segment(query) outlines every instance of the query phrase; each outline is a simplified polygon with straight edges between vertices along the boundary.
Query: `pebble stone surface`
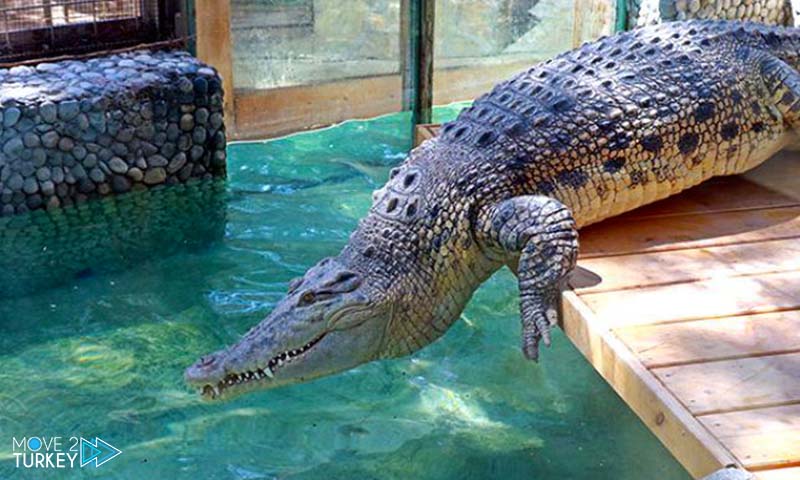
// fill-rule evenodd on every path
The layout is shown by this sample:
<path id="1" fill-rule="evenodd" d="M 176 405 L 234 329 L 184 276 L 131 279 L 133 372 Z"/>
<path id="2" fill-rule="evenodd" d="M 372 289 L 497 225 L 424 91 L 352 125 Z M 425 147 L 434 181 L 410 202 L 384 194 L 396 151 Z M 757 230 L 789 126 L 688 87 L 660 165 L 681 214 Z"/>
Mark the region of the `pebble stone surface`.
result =
<path id="1" fill-rule="evenodd" d="M 759 22 L 772 25 L 783 25 L 790 26 L 794 24 L 792 8 L 790 0 L 628 0 L 629 23 L 631 27 L 653 24 L 663 21 L 698 19 L 744 20 Z"/>
<path id="2" fill-rule="evenodd" d="M 6 216 L 42 208 L 55 208 L 82 202 L 90 198 L 143 189 L 159 185 L 180 183 L 192 178 L 224 177 L 226 170 L 226 139 L 223 115 L 223 93 L 221 80 L 216 71 L 185 52 L 163 51 L 137 51 L 79 61 L 73 60 L 0 69 L 0 216 Z"/>

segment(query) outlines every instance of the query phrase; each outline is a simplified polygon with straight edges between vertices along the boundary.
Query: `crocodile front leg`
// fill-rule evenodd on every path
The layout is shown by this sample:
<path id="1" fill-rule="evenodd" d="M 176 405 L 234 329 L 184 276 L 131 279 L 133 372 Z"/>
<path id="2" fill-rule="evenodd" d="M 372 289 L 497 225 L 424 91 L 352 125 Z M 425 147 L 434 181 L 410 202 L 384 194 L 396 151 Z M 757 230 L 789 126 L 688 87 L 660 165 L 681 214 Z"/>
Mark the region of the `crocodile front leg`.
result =
<path id="1" fill-rule="evenodd" d="M 773 103 L 783 117 L 784 122 L 796 132 L 800 129 L 800 73 L 782 60 L 778 58 L 770 56 L 761 61 L 761 72 L 765 83 L 768 88 Z"/>
<path id="2" fill-rule="evenodd" d="M 550 327 L 556 323 L 560 298 L 560 287 L 563 279 L 575 266 L 578 248 L 578 235 L 573 217 L 568 208 L 556 200 L 542 196 L 520 196 L 502 202 L 495 206 L 491 215 L 491 237 L 507 255 L 506 263 L 517 274 L 520 293 L 520 305 L 522 328 L 522 348 L 526 357 L 538 361 L 538 345 L 540 340 L 550 345 Z"/>

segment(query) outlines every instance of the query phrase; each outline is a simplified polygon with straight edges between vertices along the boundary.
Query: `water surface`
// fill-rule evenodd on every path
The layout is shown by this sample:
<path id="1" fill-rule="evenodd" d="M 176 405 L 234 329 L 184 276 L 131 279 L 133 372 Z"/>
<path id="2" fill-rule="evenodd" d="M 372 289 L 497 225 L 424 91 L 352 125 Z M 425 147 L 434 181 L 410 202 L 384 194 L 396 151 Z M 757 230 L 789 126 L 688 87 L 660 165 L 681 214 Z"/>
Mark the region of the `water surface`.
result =
<path id="1" fill-rule="evenodd" d="M 182 384 L 182 371 L 199 355 L 230 343 L 269 312 L 285 291 L 288 281 L 325 256 L 336 254 L 370 203 L 372 190 L 382 185 L 391 167 L 402 160 L 411 140 L 406 115 L 396 115 L 262 143 L 237 144 L 229 147 L 230 176 L 222 203 L 193 194 L 169 196 L 165 210 L 176 222 L 119 219 L 119 212 L 141 212 L 142 195 L 119 199 L 105 216 L 99 211 L 63 228 L 71 242 L 68 248 L 47 236 L 17 257 L 3 251 L 5 265 L 23 276 L 29 270 L 36 291 L 0 299 L 0 478 L 44 478 L 98 476 L 115 478 L 312 479 L 643 479 L 684 480 L 690 478 L 558 331 L 540 366 L 524 360 L 520 352 L 516 283 L 509 271 L 501 271 L 478 291 L 461 319 L 440 341 L 408 358 L 369 364 L 344 374 L 310 383 L 246 396 L 225 404 L 204 404 Z M 125 452 L 100 468 L 41 472 L 13 468 L 11 436 L 99 436 Z M 213 225 L 192 236 L 174 225 Z M 114 256 L 86 255 L 84 249 L 114 249 Z M 117 232 L 111 240 L 98 241 L 96 235 L 105 230 Z M 51 219 L 18 220 L 24 228 Z M 176 204 L 208 202 L 209 206 L 174 208 Z M 55 286 L 47 289 L 38 284 L 44 276 Z M 438 111 L 440 119 L 452 116 L 453 109 Z M 90 269 L 79 265 L 95 257 Z M 209 190 L 200 184 L 188 192 Z M 132 237 L 135 249 L 123 244 Z"/>

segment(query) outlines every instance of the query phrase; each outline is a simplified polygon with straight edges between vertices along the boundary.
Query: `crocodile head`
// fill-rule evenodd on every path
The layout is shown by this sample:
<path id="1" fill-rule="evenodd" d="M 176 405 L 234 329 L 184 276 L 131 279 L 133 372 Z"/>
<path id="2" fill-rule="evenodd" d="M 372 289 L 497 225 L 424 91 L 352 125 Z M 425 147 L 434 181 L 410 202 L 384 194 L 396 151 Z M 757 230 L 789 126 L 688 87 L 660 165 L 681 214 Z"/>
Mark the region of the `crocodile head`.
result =
<path id="1" fill-rule="evenodd" d="M 187 382 L 198 390 L 205 399 L 226 399 L 252 390 L 272 388 L 305 381 L 339 372 L 378 358 L 391 309 L 379 289 L 374 286 L 367 276 L 346 267 L 340 259 L 327 258 L 314 266 L 302 277 L 291 282 L 288 293 L 267 318 L 254 327 L 237 343 L 227 348 L 202 357 L 184 372 Z"/>

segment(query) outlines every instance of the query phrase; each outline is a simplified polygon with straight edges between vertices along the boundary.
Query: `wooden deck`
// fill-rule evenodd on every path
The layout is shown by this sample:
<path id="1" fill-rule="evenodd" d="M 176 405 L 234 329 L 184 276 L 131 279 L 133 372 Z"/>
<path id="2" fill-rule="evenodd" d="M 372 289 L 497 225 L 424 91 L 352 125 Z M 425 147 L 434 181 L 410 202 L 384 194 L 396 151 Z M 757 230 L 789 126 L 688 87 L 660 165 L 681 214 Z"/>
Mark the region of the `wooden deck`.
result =
<path id="1" fill-rule="evenodd" d="M 564 293 L 563 328 L 568 337 L 692 475 L 700 477 L 726 465 L 738 464 L 764 480 L 800 479 L 800 154 L 783 152 L 759 168 L 742 176 L 714 179 L 683 194 L 582 230 L 580 268 L 569 281 L 574 290 Z"/>
<path id="2" fill-rule="evenodd" d="M 741 176 L 717 178 L 679 195 L 582 230 L 579 268 L 570 279 L 571 290 L 564 293 L 562 329 L 587 359 L 696 479 L 732 463 L 753 472 L 761 480 L 800 480 L 800 154 L 784 152 L 753 171 Z M 433 134 L 437 128 L 425 126 L 419 137 Z"/>

